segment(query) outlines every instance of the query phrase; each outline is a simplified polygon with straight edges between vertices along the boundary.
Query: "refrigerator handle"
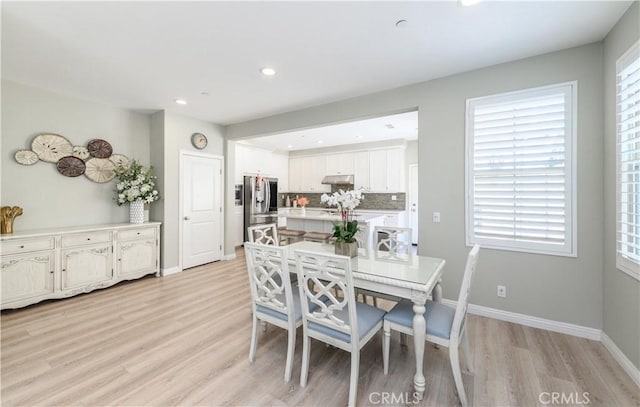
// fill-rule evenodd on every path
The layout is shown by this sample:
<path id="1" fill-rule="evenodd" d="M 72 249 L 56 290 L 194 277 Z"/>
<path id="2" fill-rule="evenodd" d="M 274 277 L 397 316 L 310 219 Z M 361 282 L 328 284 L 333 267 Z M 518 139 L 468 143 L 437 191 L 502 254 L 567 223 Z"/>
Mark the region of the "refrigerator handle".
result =
<path id="1" fill-rule="evenodd" d="M 265 180 L 264 182 L 265 192 L 265 203 L 264 212 L 266 213 L 270 212 L 271 196 L 271 190 L 270 186 L 271 182 L 269 180 Z"/>

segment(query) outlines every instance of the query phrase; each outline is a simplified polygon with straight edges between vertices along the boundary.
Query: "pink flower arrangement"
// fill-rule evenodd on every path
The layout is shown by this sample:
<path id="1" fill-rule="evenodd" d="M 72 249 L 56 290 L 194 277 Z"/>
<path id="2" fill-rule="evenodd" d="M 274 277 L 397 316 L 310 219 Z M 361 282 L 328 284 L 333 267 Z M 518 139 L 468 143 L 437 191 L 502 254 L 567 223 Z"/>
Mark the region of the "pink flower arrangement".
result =
<path id="1" fill-rule="evenodd" d="M 302 207 L 306 207 L 304 206 L 308 205 L 309 201 L 306 197 L 300 197 L 298 198 L 297 199 L 297 204 Z"/>

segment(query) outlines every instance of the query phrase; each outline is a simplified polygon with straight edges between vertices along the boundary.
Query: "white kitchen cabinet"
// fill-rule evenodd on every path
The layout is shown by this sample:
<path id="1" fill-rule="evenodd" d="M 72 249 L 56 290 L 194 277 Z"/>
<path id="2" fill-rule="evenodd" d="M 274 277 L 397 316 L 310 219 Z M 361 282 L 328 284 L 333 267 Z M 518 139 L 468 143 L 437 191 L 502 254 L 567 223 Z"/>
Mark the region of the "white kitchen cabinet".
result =
<path id="1" fill-rule="evenodd" d="M 330 185 L 325 185 L 321 183 L 322 179 L 327 175 L 327 161 L 325 155 L 319 155 L 317 156 L 311 156 L 309 159 L 311 166 L 311 171 L 302 171 L 311 176 L 308 182 L 309 188 L 311 188 L 306 191 L 315 192 L 330 192 Z"/>
<path id="2" fill-rule="evenodd" d="M 154 272 L 159 277 L 159 221 L 142 224 L 118 224 L 87 226 L 48 230 L 20 232 L 0 237 L 0 278 L 2 286 L 1 309 L 18 308 L 47 299 L 62 298 L 110 286 L 124 280 L 137 278 Z"/>
<path id="3" fill-rule="evenodd" d="M 236 143 L 235 150 L 235 163 L 236 184 L 242 184 L 244 175 L 254 175 L 261 174 L 261 176 L 278 178 L 278 192 L 284 192 L 289 191 L 289 174 L 290 174 L 288 154 L 284 153 L 274 152 L 262 148 Z"/>
<path id="4" fill-rule="evenodd" d="M 370 178 L 369 187 L 370 192 L 388 192 L 387 183 L 387 150 L 375 150 L 369 152 L 369 174 Z"/>
<path id="5" fill-rule="evenodd" d="M 303 192 L 303 184 L 308 178 L 307 176 L 305 179 L 305 174 L 304 167 L 305 157 L 291 157 L 289 160 L 289 192 Z"/>
<path id="6" fill-rule="evenodd" d="M 355 159 L 355 153 L 345 152 L 346 153 L 327 154 L 327 175 L 354 175 L 355 171 L 354 161 Z"/>
<path id="7" fill-rule="evenodd" d="M 359 189 L 370 190 L 370 180 L 369 157 L 369 151 L 362 151 L 354 153 L 354 185 L 355 189 Z"/>
<path id="8" fill-rule="evenodd" d="M 369 186 L 369 192 L 382 192 L 389 193 L 405 191 L 404 172 L 405 163 L 404 154 L 404 149 L 394 148 L 396 149 L 374 150 L 369 152 L 369 175 L 370 179 Z"/>

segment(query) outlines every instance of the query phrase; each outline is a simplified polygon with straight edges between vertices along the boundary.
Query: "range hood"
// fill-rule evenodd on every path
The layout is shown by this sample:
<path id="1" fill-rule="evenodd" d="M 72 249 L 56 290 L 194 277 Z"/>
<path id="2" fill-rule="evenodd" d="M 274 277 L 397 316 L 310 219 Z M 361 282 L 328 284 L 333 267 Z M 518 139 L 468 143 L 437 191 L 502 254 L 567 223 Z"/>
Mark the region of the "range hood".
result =
<path id="1" fill-rule="evenodd" d="M 328 175 L 323 178 L 321 183 L 324 184 L 335 184 L 339 185 L 350 184 L 354 184 L 354 175 Z"/>

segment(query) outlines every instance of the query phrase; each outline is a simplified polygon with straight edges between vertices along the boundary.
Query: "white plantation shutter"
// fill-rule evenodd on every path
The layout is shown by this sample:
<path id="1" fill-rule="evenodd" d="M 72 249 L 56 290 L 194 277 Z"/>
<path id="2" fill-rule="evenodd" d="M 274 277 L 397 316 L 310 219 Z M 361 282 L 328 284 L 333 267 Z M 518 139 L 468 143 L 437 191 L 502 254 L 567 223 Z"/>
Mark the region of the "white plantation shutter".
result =
<path id="1" fill-rule="evenodd" d="M 617 152 L 616 156 L 617 170 L 617 267 L 640 280 L 640 43 L 637 43 L 617 61 L 616 91 L 617 99 Z"/>
<path id="2" fill-rule="evenodd" d="M 485 247 L 541 253 L 568 255 L 575 255 L 573 220 L 573 185 L 574 95 L 575 83 L 571 83 L 467 100 L 467 245 L 478 243 Z"/>

